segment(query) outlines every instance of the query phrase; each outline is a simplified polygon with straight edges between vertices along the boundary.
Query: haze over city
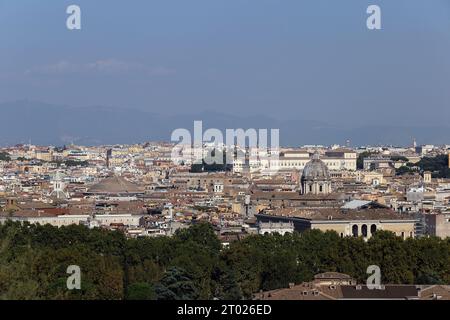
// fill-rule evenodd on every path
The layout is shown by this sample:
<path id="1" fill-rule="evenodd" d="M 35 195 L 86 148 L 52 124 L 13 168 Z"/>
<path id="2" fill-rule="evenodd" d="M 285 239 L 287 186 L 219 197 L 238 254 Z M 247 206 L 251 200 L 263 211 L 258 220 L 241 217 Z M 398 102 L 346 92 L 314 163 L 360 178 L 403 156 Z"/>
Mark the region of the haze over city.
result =
<path id="1" fill-rule="evenodd" d="M 285 1 L 281 4 L 271 1 L 210 1 L 136 1 L 126 7 L 122 1 L 92 1 L 79 0 L 78 4 L 82 7 L 82 30 L 70 31 L 65 28 L 65 9 L 71 1 L 45 2 L 35 6 L 33 1 L 0 1 L 0 17 L 2 24 L 0 31 L 0 107 L 5 116 L 17 113 L 32 119 L 41 114 L 45 116 L 39 126 L 55 129 L 53 137 L 39 132 L 38 123 L 26 125 L 34 134 L 24 132 L 13 138 L 7 134 L 17 123 L 5 122 L 0 145 L 7 145 L 35 139 L 38 143 L 59 144 L 72 140 L 90 144 L 114 142 L 103 129 L 83 131 L 73 117 L 65 117 L 67 105 L 83 119 L 91 117 L 103 123 L 99 105 L 111 127 L 118 126 L 118 119 L 129 122 L 121 133 L 121 142 L 138 142 L 155 139 L 169 139 L 171 130 L 180 127 L 191 128 L 193 120 L 203 120 L 207 126 L 225 128 L 229 123 L 221 118 L 230 118 L 246 127 L 280 127 L 282 143 L 298 146 L 303 143 L 343 143 L 348 139 L 357 144 L 398 144 L 409 145 L 415 136 L 420 143 L 445 143 L 443 136 L 448 132 L 450 92 L 446 86 L 450 81 L 450 5 L 446 0 L 433 1 L 433 7 L 426 1 L 377 1 L 382 8 L 382 29 L 375 32 L 367 31 L 365 10 L 371 1 Z M 148 118 L 148 127 L 135 130 L 130 123 Z M 190 121 L 184 122 L 173 120 L 181 116 Z"/>

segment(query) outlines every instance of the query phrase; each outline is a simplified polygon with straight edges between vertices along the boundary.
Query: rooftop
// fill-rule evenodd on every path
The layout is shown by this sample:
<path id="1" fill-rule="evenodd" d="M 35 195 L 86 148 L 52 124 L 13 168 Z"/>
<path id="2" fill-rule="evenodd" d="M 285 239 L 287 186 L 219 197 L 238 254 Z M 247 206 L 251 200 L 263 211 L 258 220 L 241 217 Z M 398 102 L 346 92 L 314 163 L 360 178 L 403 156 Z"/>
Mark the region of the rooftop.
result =
<path id="1" fill-rule="evenodd" d="M 144 188 L 140 186 L 130 182 L 119 176 L 114 175 L 106 178 L 89 188 L 87 193 L 92 194 L 135 194 L 144 193 Z"/>
<path id="2" fill-rule="evenodd" d="M 299 208 L 283 208 L 265 212 L 264 215 L 277 216 L 314 220 L 344 220 L 342 221 L 351 220 L 414 220 L 414 216 L 405 213 L 401 214 L 389 209 L 372 209 L 350 210 L 342 210 L 335 208 L 305 209 Z"/>

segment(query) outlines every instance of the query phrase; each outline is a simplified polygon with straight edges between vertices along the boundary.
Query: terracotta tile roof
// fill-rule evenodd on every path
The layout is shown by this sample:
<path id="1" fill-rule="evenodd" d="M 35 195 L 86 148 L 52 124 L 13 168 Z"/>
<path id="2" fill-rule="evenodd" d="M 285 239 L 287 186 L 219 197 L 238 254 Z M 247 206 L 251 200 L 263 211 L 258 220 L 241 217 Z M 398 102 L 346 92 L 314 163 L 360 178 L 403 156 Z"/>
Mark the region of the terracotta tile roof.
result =
<path id="1" fill-rule="evenodd" d="M 369 300 L 374 299 L 379 300 L 402 299 L 400 300 L 411 299 L 436 300 L 450 300 L 450 286 L 435 285 L 429 286 L 405 285 L 385 285 L 380 289 L 370 289 L 365 285 L 319 285 L 312 282 L 296 285 L 292 285 L 288 288 L 277 289 L 258 293 L 254 295 L 254 300 L 327 300 L 350 299 L 358 299 Z"/>
<path id="2" fill-rule="evenodd" d="M 409 297 L 418 297 L 418 291 L 415 285 L 387 285 L 383 286 L 383 289 L 370 289 L 365 285 L 356 285 L 351 286 L 341 286 L 342 294 L 342 299 L 405 299 Z"/>
<path id="3" fill-rule="evenodd" d="M 422 289 L 419 294 L 420 295 L 420 299 L 425 300 L 450 300 L 450 286 L 448 285 L 434 285 L 424 288 L 420 288 Z"/>
<path id="4" fill-rule="evenodd" d="M 302 218 L 310 220 L 406 220 L 415 219 L 411 214 L 401 214 L 389 209 L 373 209 L 351 210 L 343 210 L 332 208 L 302 209 L 303 208 L 286 208 L 270 211 L 265 211 L 263 214 L 271 216 L 282 216 L 287 217 Z"/>

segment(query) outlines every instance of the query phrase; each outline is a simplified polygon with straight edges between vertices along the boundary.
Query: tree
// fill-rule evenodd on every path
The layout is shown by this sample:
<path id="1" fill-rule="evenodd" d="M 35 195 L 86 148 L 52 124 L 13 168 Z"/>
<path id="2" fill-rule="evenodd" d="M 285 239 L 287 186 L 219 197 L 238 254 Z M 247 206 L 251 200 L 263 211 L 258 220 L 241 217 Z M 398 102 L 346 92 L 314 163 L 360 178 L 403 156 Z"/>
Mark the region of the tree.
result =
<path id="1" fill-rule="evenodd" d="M 175 267 L 170 267 L 166 272 L 163 278 L 155 286 L 155 290 L 158 300 L 193 300 L 197 299 L 199 295 L 198 290 L 194 284 L 191 278 L 187 272 L 181 268 Z"/>
<path id="2" fill-rule="evenodd" d="M 213 279 L 216 283 L 214 297 L 223 300 L 241 300 L 243 297 L 242 291 L 239 286 L 238 281 L 237 283 L 235 272 L 221 261 L 215 268 L 212 274 Z"/>
<path id="3" fill-rule="evenodd" d="M 132 284 L 128 287 L 126 300 L 155 300 L 156 298 L 156 294 L 154 289 L 152 285 L 145 283 L 139 282 L 141 283 L 136 283 Z"/>
<path id="4" fill-rule="evenodd" d="M 415 285 L 416 284 L 427 285 L 445 285 L 445 282 L 441 279 L 439 274 L 436 271 L 430 270 L 427 271 L 422 271 L 418 274 Z"/>
<path id="5" fill-rule="evenodd" d="M 403 166 L 399 168 L 396 171 L 396 175 L 398 175 L 398 176 L 412 173 L 414 171 L 409 167 L 407 166 Z"/>
<path id="6" fill-rule="evenodd" d="M 425 157 L 420 160 L 417 164 L 418 167 L 420 167 L 421 171 L 428 171 L 432 172 L 432 176 L 436 178 L 450 178 L 450 170 L 448 166 L 448 155 L 439 155 L 435 157 Z"/>
<path id="7" fill-rule="evenodd" d="M 414 281 L 414 274 L 411 261 L 411 255 L 407 248 L 409 243 L 404 241 L 401 237 L 396 236 L 393 232 L 385 231 L 377 231 L 373 237 L 367 242 L 368 246 L 368 261 L 372 264 L 379 266 L 381 270 L 382 280 L 383 283 L 396 284 L 412 284 Z"/>
<path id="8" fill-rule="evenodd" d="M 262 290 L 270 290 L 279 288 L 288 287 L 289 283 L 298 283 L 299 281 L 297 274 L 297 261 L 295 255 L 295 253 L 288 249 L 276 251 L 266 257 L 264 269 L 264 270 L 261 274 L 261 286 Z"/>
<path id="9" fill-rule="evenodd" d="M 217 149 L 213 149 L 210 156 L 208 155 L 207 159 L 202 159 L 202 163 L 194 164 L 191 165 L 191 169 L 190 171 L 195 173 L 202 172 L 214 172 L 231 171 L 233 166 L 232 164 L 227 163 L 226 152 Z M 217 162 L 212 160 L 216 158 L 216 157 L 221 159 L 221 163 L 215 163 Z"/>
<path id="10" fill-rule="evenodd" d="M 407 162 L 410 160 L 407 157 L 398 155 L 396 156 L 392 156 L 389 158 L 393 161 L 400 161 Z"/>
<path id="11" fill-rule="evenodd" d="M 312 230 L 301 233 L 248 236 L 240 241 L 232 242 L 228 248 L 222 248 L 212 226 L 208 224 L 198 224 L 177 232 L 173 237 L 126 239 L 121 232 L 98 229 L 89 229 L 84 226 L 53 227 L 8 221 L 0 225 L 0 299 L 162 299 L 233 299 L 250 298 L 258 291 L 286 287 L 290 282 L 299 283 L 313 280 L 316 274 L 329 271 L 346 273 L 362 284 L 367 278 L 366 270 L 369 265 L 376 265 L 381 268 L 382 284 L 437 284 L 450 282 L 450 238 L 442 239 L 435 237 L 403 239 L 390 232 L 379 230 L 367 242 L 361 237 L 340 237 L 336 232 Z M 68 290 L 66 285 L 68 265 L 78 265 L 81 270 L 81 290 Z"/>
<path id="12" fill-rule="evenodd" d="M 11 161 L 10 155 L 6 152 L 0 152 L 0 161 L 7 161 L 7 162 Z"/>
<path id="13" fill-rule="evenodd" d="M 366 158 L 374 154 L 378 154 L 375 152 L 364 151 L 358 155 L 357 162 L 357 168 L 359 169 L 363 169 L 364 167 L 364 158 Z"/>
<path id="14" fill-rule="evenodd" d="M 211 224 L 202 222 L 203 223 L 193 224 L 190 228 L 182 229 L 178 229 L 175 234 L 174 239 L 179 241 L 184 242 L 192 241 L 201 245 L 209 249 L 218 254 L 221 248 L 221 244 L 213 229 Z"/>

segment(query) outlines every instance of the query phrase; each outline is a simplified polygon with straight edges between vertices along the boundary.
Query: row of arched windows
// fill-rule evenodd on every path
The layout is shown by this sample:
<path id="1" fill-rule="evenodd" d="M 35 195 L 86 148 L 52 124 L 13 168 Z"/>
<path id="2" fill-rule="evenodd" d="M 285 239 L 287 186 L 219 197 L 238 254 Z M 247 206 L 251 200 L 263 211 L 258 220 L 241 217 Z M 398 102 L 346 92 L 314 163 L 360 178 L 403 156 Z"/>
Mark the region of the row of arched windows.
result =
<path id="1" fill-rule="evenodd" d="M 358 237 L 360 235 L 364 236 L 362 237 L 367 237 L 368 235 L 368 226 L 365 224 L 364 223 L 361 227 L 361 234 L 359 234 L 359 228 L 356 224 L 352 226 L 352 234 L 354 237 Z M 378 227 L 374 224 L 373 223 L 370 227 L 370 234 L 372 235 L 376 232 L 377 228 Z"/>

